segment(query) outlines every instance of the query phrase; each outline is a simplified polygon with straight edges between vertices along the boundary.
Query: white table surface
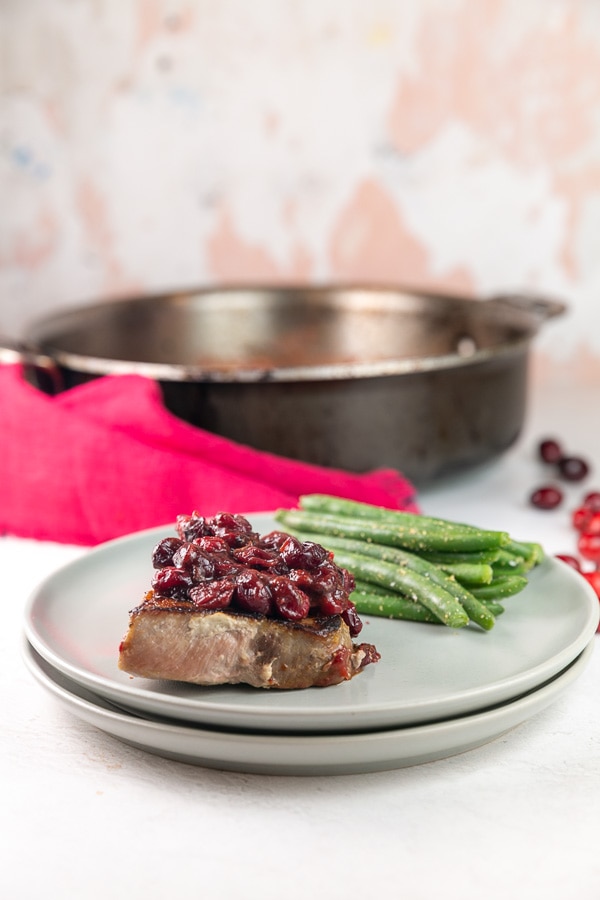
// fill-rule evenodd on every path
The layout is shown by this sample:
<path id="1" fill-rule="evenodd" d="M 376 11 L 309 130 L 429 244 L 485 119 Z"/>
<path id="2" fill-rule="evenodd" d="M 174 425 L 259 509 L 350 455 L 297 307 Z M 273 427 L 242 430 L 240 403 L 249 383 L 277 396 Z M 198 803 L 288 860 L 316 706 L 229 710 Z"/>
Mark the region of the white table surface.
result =
<path id="1" fill-rule="evenodd" d="M 439 762 L 372 775 L 303 778 L 256 776 L 210 770 L 166 760 L 127 746 L 73 717 L 36 683 L 21 661 L 22 614 L 29 592 L 52 570 L 86 552 L 80 548 L 6 538 L 0 540 L 0 567 L 4 604 L 0 643 L 0 669 L 4 714 L 0 737 L 3 765 L 3 788 L 0 806 L 0 889 L 6 898 L 183 898 L 287 900 L 317 896 L 333 900 L 351 898 L 462 899 L 597 900 L 600 896 L 600 653 L 596 650 L 581 677 L 547 709 L 521 726 L 482 748 Z M 532 391 L 526 427 L 517 445 L 496 464 L 421 492 L 423 511 L 508 530 L 517 538 L 541 540 L 549 553 L 573 551 L 575 545 L 568 514 L 585 488 L 600 487 L 600 387 Z M 569 488 L 563 511 L 534 511 L 526 501 L 531 489 L 545 479 L 534 452 L 539 437 L 558 435 L 569 450 L 592 459 L 597 478 Z"/>

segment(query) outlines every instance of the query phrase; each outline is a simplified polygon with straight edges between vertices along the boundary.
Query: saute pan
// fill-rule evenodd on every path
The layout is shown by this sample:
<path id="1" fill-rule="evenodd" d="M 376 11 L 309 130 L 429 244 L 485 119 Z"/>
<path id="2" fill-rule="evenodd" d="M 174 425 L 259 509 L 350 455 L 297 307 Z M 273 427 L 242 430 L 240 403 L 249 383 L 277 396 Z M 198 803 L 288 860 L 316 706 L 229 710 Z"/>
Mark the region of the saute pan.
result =
<path id="1" fill-rule="evenodd" d="M 102 302 L 47 316 L 30 325 L 18 355 L 28 372 L 51 390 L 63 390 L 103 374 L 138 373 L 159 381 L 167 408 L 186 421 L 249 446 L 317 464 L 360 472 L 381 467 L 396 467 L 418 485 L 489 460 L 506 450 L 517 438 L 525 417 L 530 344 L 543 323 L 565 311 L 564 304 L 538 297 L 508 296 L 479 300 L 393 288 L 330 286 L 208 289 Z"/>

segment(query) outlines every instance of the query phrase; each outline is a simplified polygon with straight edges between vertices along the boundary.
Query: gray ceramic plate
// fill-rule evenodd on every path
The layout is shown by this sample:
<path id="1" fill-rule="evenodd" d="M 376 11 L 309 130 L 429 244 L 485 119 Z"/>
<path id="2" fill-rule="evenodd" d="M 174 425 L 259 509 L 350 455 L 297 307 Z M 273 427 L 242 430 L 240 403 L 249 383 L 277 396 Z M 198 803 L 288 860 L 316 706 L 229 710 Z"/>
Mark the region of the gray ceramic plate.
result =
<path id="1" fill-rule="evenodd" d="M 25 648 L 25 662 L 37 681 L 74 715 L 119 740 L 154 754 L 205 767 L 259 774 L 299 776 L 357 774 L 387 770 L 430 762 L 480 747 L 519 725 L 547 707 L 581 674 L 593 649 L 593 640 L 568 667 L 542 686 L 517 699 L 482 712 L 424 725 L 354 734 L 286 735 L 226 731 L 156 719 L 147 719 L 124 712 L 65 676 L 49 664 L 28 643 Z"/>
<path id="2" fill-rule="evenodd" d="M 587 645 L 596 631 L 599 612 L 598 598 L 584 580 L 566 565 L 550 557 L 532 573 L 530 583 L 522 593 L 506 601 L 506 611 L 489 633 L 470 626 L 457 631 L 440 626 L 372 618 L 366 622 L 359 639 L 375 643 L 383 659 L 350 681 L 333 687 L 293 691 L 267 691 L 237 686 L 201 687 L 179 683 L 132 678 L 117 668 L 118 645 L 128 626 L 128 611 L 139 603 L 151 580 L 151 547 L 172 529 L 160 527 L 105 544 L 62 568 L 43 582 L 28 601 L 24 632 L 35 649 L 53 666 L 74 681 L 123 708 L 153 715 L 224 728 L 287 732 L 352 732 L 419 724 L 471 713 L 512 699 L 542 684 L 569 665 Z M 256 529 L 264 533 L 277 526 L 267 514 L 250 516 Z"/>

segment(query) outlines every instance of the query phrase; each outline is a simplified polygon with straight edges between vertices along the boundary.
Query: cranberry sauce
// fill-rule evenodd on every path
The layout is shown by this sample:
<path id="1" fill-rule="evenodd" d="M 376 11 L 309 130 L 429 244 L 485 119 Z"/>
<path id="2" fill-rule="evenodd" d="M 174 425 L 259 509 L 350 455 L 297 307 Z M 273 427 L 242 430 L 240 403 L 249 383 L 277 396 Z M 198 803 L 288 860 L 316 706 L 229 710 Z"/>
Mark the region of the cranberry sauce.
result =
<path id="1" fill-rule="evenodd" d="M 245 612 L 290 620 L 299 620 L 308 616 L 324 616 L 341 615 L 353 636 L 360 632 L 362 625 L 349 595 L 355 587 L 352 574 L 334 564 L 333 554 L 314 542 L 302 541 L 284 532 L 274 531 L 261 537 L 243 516 L 223 512 L 211 517 L 202 517 L 195 511 L 191 516 L 178 516 L 176 528 L 178 537 L 166 537 L 153 549 L 152 560 L 156 572 L 151 585 L 156 595 L 188 602 L 197 608 L 210 610 L 230 608 Z"/>

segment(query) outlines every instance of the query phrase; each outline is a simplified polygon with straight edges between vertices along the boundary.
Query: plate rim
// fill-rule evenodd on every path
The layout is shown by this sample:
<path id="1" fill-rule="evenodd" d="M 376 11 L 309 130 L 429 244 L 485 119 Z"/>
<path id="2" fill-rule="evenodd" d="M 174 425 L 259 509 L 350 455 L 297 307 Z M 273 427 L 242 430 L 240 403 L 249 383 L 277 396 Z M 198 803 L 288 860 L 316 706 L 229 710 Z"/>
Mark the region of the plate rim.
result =
<path id="1" fill-rule="evenodd" d="M 78 692 L 93 693 L 75 681 L 73 691 L 55 680 L 54 672 L 67 683 L 72 681 L 41 656 L 27 640 L 23 641 L 23 659 L 25 666 L 34 679 L 73 715 L 121 742 L 153 754 L 191 764 L 224 770 L 267 775 L 304 775 L 361 774 L 394 769 L 445 759 L 485 745 L 522 724 L 548 707 L 583 673 L 594 650 L 595 642 L 593 638 L 569 665 L 540 686 L 521 696 L 483 711 L 476 711 L 439 722 L 356 733 L 289 734 L 281 735 L 197 727 L 192 724 L 143 718 L 119 709 L 105 708 L 94 701 L 113 706 L 102 697 L 83 697 Z M 398 754 L 399 744 L 432 737 L 445 738 L 447 743 L 437 749 L 406 756 Z M 256 763 L 230 751 L 223 759 L 222 748 L 240 745 L 262 754 L 270 745 L 271 759 Z M 165 746 L 167 736 L 170 742 L 179 739 L 187 745 L 204 741 L 215 746 L 214 753 L 191 753 Z M 456 742 L 457 736 L 471 728 L 479 731 L 478 737 Z M 295 763 L 285 757 L 295 750 L 310 753 Z M 137 741 L 124 737 L 122 731 L 129 727 L 139 733 Z M 351 750 L 347 762 L 340 759 L 340 748 Z M 160 736 L 152 745 L 144 736 Z"/>

